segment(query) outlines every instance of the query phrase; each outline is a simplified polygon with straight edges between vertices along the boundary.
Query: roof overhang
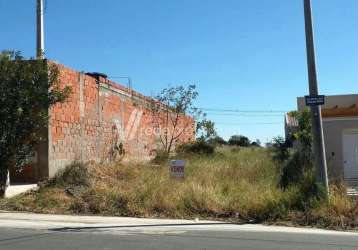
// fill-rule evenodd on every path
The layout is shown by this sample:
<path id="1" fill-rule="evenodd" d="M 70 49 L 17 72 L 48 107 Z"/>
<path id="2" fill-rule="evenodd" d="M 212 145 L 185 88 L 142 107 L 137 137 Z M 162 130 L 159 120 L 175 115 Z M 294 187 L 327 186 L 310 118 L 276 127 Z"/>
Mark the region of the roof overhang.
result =
<path id="1" fill-rule="evenodd" d="M 335 107 L 337 108 L 323 109 L 322 110 L 322 116 L 323 118 L 342 117 L 353 117 L 357 116 L 358 118 L 358 107 Z"/>

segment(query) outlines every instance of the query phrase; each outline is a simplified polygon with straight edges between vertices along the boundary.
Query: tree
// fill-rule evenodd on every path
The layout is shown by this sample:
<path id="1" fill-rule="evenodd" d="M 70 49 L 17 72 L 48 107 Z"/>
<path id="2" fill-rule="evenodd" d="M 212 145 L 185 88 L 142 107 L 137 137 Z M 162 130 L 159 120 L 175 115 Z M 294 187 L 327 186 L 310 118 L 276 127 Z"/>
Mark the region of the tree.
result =
<path id="1" fill-rule="evenodd" d="M 59 72 L 55 64 L 50 64 L 45 60 L 26 60 L 21 56 L 20 52 L 2 52 L 0 55 L 0 156 L 0 196 L 4 195 L 8 170 L 12 165 L 19 169 L 25 164 L 29 156 L 33 151 L 36 144 L 42 140 L 45 140 L 43 133 L 47 126 L 49 117 L 48 110 L 53 104 L 65 100 L 71 90 L 67 88 L 60 89 L 58 78 Z"/>
<path id="2" fill-rule="evenodd" d="M 292 155 L 284 166 L 282 170 L 282 174 L 281 181 L 282 186 L 286 187 L 292 184 L 296 185 L 304 180 L 307 176 L 313 174 L 313 166 L 312 143 L 311 123 L 310 116 L 310 112 L 307 108 L 306 110 L 300 111 L 291 112 L 291 116 L 297 119 L 299 127 L 298 131 L 293 135 L 294 139 L 298 141 L 298 146 Z M 288 142 L 287 141 L 285 146 L 283 143 L 283 149 L 288 150 Z M 285 156 L 289 155 L 285 152 Z"/>
<path id="3" fill-rule="evenodd" d="M 312 150 L 312 139 L 313 141 L 312 133 L 311 118 L 311 114 L 309 109 L 305 109 L 305 110 L 298 112 L 300 111 L 295 111 L 291 112 L 291 116 L 298 120 L 299 130 L 293 135 L 293 139 L 298 141 L 299 143 L 301 153 L 306 154 L 307 158 L 311 158 Z"/>
<path id="4" fill-rule="evenodd" d="M 254 147 L 261 147 L 261 141 L 258 139 L 254 140 L 256 141 L 251 142 L 251 146 Z"/>
<path id="5" fill-rule="evenodd" d="M 217 135 L 215 127 L 215 123 L 205 118 L 202 120 L 197 122 L 196 127 L 196 131 L 197 139 L 199 140 L 206 141 L 206 142 L 212 139 Z"/>
<path id="6" fill-rule="evenodd" d="M 246 147 L 250 146 L 250 139 L 249 141 L 248 137 L 240 135 L 234 135 L 230 137 L 229 142 L 228 140 L 229 145 L 236 146 Z"/>
<path id="7" fill-rule="evenodd" d="M 193 125 L 195 121 L 197 121 L 204 116 L 204 113 L 194 106 L 193 101 L 199 96 L 195 85 L 190 85 L 186 88 L 182 86 L 166 88 L 161 91 L 152 102 L 151 106 L 152 114 L 152 123 L 154 128 L 159 132 L 158 134 L 159 140 L 165 152 L 169 153 L 173 150 L 173 145 L 178 142 L 181 136 L 188 132 L 195 133 Z M 211 134 L 211 124 L 207 123 L 202 123 L 209 129 L 208 134 Z"/>

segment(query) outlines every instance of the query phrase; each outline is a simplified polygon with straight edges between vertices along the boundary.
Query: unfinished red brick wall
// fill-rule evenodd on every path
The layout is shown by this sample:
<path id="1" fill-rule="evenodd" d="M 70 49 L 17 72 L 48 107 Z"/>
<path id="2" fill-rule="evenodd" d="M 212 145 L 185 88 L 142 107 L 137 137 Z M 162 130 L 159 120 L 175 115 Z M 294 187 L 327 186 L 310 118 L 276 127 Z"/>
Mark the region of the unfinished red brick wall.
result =
<path id="1" fill-rule="evenodd" d="M 63 103 L 57 104 L 50 109 L 49 142 L 49 177 L 53 176 L 57 170 L 74 161 L 110 161 L 120 157 L 118 147 L 122 143 L 125 151 L 125 159 L 147 160 L 152 157 L 154 152 L 161 147 L 158 134 L 153 127 L 153 118 L 150 106 L 151 99 L 101 77 L 97 78 L 80 72 L 75 71 L 62 65 L 58 65 L 60 70 L 60 81 L 62 86 L 70 86 L 72 90 L 70 97 Z M 190 117 L 181 117 L 180 126 L 186 130 L 180 137 L 178 143 L 194 140 L 194 120 Z"/>

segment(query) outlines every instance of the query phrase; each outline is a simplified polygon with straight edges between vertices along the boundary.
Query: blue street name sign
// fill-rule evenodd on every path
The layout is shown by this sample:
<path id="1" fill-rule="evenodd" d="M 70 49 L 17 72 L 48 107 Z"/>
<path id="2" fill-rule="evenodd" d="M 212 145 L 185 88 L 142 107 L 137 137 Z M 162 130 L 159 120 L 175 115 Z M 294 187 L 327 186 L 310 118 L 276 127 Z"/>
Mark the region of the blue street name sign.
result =
<path id="1" fill-rule="evenodd" d="M 318 95 L 316 96 L 305 96 L 305 100 L 306 106 L 315 106 L 324 105 L 325 103 L 325 96 L 323 95 Z"/>

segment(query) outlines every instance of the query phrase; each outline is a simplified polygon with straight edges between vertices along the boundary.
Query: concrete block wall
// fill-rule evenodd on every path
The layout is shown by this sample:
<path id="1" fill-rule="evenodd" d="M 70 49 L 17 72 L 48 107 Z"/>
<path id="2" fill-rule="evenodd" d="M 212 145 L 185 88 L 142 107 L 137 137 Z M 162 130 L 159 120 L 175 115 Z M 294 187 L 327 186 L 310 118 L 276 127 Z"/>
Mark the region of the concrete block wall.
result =
<path id="1" fill-rule="evenodd" d="M 62 65 L 58 65 L 60 72 L 60 81 L 62 86 L 70 86 L 72 90 L 70 97 L 63 103 L 57 104 L 50 109 L 50 119 L 48 141 L 48 177 L 52 176 L 61 168 L 74 161 L 110 161 L 119 157 L 114 149 L 116 145 L 123 144 L 125 152 L 124 160 L 147 160 L 154 156 L 154 152 L 160 148 L 159 137 L 153 127 L 153 119 L 149 104 L 151 99 L 102 77 L 97 78 L 71 69 Z M 180 126 L 185 127 L 185 131 L 180 137 L 178 143 L 194 140 L 195 136 L 194 127 L 194 120 L 190 117 L 181 117 Z"/>

